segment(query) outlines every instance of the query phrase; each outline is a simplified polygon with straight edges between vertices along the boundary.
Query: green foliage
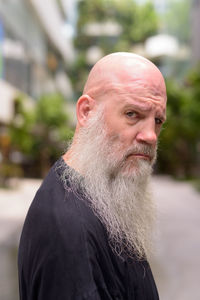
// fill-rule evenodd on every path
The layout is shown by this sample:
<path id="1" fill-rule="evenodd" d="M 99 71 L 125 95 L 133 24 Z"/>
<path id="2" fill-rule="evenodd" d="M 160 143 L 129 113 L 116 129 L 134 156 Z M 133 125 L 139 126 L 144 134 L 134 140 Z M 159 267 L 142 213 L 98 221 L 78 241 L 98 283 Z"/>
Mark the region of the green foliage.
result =
<path id="1" fill-rule="evenodd" d="M 24 106 L 24 103 L 26 100 L 23 95 L 19 95 L 15 100 L 15 115 L 10 125 L 10 135 L 12 144 L 16 149 L 20 148 L 20 150 L 24 153 L 30 153 L 34 146 L 34 141 L 31 134 L 31 130 L 34 125 L 35 121 L 35 115 L 34 111 L 27 111 Z"/>
<path id="2" fill-rule="evenodd" d="M 79 7 L 78 32 L 77 40 L 76 40 L 78 48 L 82 49 L 86 49 L 90 46 L 100 42 L 99 40 L 90 38 L 85 35 L 84 31 L 85 25 L 90 23 L 97 22 L 102 23 L 108 21 L 113 21 L 121 25 L 122 29 L 122 33 L 119 37 L 119 41 L 121 40 L 125 40 L 129 43 L 129 47 L 134 43 L 144 41 L 148 36 L 153 34 L 157 32 L 158 26 L 158 18 L 151 2 L 147 2 L 146 4 L 142 5 L 138 5 L 132 0 L 125 0 L 121 1 L 117 0 L 85 0 L 80 2 Z M 110 37 L 105 40 L 104 47 L 107 42 L 111 46 L 110 53 L 115 45 L 112 45 L 112 40 Z M 100 40 L 103 38 L 102 36 Z"/>
<path id="3" fill-rule="evenodd" d="M 155 12 L 155 11 L 151 2 L 147 2 L 144 6 L 138 6 L 136 9 L 132 9 L 132 11 L 126 23 L 126 28 L 124 25 L 124 32 L 128 33 L 127 38 L 129 41 L 129 38 L 132 43 L 139 42 L 143 42 L 150 36 L 156 34 L 156 33 L 158 29 L 158 17 Z M 128 5 L 127 8 L 128 10 Z"/>
<path id="4" fill-rule="evenodd" d="M 54 94 L 50 94 L 48 95 L 44 95 L 38 100 L 36 108 L 36 119 L 38 123 L 43 124 L 48 127 L 58 127 L 69 120 L 69 118 L 66 114 L 63 109 L 64 104 L 64 100 L 60 95 Z"/>
<path id="5" fill-rule="evenodd" d="M 160 137 L 159 152 L 159 171 L 166 172 L 181 177 L 189 177 L 198 175 L 200 171 L 199 151 L 200 133 L 199 129 L 200 125 L 200 74 L 198 69 L 192 71 L 187 77 L 184 83 L 178 84 L 173 81 L 168 81 L 167 84 L 168 98 L 167 121 L 165 127 L 162 132 Z"/>
<path id="6" fill-rule="evenodd" d="M 39 161 L 40 167 L 40 175 L 44 175 L 48 169 L 52 161 L 55 161 L 59 155 L 61 155 L 65 143 L 73 137 L 73 131 L 69 123 L 69 117 L 65 110 L 65 102 L 61 95 L 57 94 L 50 94 L 48 95 L 44 95 L 37 101 L 35 103 L 32 110 L 25 109 L 25 104 L 27 100 L 21 97 L 16 99 L 16 109 L 15 116 L 10 126 L 10 132 L 12 147 L 28 157 L 30 161 Z"/>
<path id="7" fill-rule="evenodd" d="M 32 131 L 34 135 L 35 144 L 35 148 L 39 148 L 41 152 L 42 151 L 46 152 L 50 156 L 57 156 L 61 153 L 63 145 L 61 141 L 67 141 L 72 137 L 73 133 L 69 126 L 69 117 L 66 112 L 64 108 L 64 99 L 58 94 L 50 94 L 48 95 L 43 95 L 37 102 L 35 110 L 35 123 L 34 127 Z"/>
<path id="8" fill-rule="evenodd" d="M 190 41 L 190 11 L 191 1 L 189 0 L 171 0 L 169 1 L 168 2 L 168 8 L 166 13 L 163 17 L 164 25 L 166 31 L 170 34 L 174 35 L 178 38 L 180 42 L 185 43 L 191 42 Z"/>

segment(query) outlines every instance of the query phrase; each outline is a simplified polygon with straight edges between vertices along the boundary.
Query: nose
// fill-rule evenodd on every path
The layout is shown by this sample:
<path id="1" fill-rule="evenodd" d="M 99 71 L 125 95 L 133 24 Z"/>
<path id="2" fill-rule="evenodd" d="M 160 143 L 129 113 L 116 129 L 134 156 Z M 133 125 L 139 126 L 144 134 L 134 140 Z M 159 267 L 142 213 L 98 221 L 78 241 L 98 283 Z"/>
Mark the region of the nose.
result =
<path id="1" fill-rule="evenodd" d="M 145 143 L 150 145 L 155 146 L 157 142 L 157 134 L 155 130 L 155 120 L 151 121 L 150 119 L 148 122 L 143 123 L 136 136 L 136 138 L 137 142 L 141 143 Z"/>

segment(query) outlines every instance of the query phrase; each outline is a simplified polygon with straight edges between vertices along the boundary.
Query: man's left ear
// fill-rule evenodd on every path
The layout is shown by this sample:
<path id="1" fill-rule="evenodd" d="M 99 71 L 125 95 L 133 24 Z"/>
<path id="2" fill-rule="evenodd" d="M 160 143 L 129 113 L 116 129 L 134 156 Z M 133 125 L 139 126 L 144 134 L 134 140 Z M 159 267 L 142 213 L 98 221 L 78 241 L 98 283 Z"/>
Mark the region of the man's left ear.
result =
<path id="1" fill-rule="evenodd" d="M 79 98 L 77 102 L 76 109 L 77 119 L 80 126 L 85 126 L 89 116 L 94 107 L 95 103 L 95 100 L 88 95 L 86 93 Z"/>

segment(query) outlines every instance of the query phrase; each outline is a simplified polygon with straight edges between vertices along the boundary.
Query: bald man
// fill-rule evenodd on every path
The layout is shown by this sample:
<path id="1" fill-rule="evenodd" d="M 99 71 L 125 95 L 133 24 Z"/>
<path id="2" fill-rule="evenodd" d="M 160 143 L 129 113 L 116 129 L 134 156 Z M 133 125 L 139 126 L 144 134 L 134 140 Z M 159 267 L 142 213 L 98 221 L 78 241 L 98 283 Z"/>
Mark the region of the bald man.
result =
<path id="1" fill-rule="evenodd" d="M 28 212 L 22 233 L 19 250 L 19 272 L 20 300 L 83 300 L 112 300 L 120 299 L 127 300 L 152 300 L 159 299 L 157 291 L 150 267 L 147 261 L 151 250 L 152 234 L 152 228 L 155 214 L 150 185 L 150 179 L 153 165 L 156 159 L 156 149 L 158 136 L 165 118 L 166 102 L 166 92 L 164 80 L 158 68 L 145 58 L 129 53 L 113 53 L 99 60 L 91 71 L 84 88 L 83 94 L 77 101 L 77 125 L 73 141 L 68 151 L 54 165 L 38 191 Z"/>

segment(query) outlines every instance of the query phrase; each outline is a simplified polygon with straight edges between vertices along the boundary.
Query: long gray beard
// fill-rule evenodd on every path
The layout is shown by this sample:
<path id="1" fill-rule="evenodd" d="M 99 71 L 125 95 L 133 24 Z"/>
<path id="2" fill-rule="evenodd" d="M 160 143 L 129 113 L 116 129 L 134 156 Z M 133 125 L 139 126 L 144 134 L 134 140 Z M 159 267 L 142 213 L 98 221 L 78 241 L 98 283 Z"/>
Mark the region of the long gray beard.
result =
<path id="1" fill-rule="evenodd" d="M 74 191 L 81 187 L 85 195 L 89 200 L 91 208 L 107 229 L 108 234 L 111 247 L 119 254 L 124 253 L 142 259 L 149 255 L 151 244 L 152 228 L 154 217 L 154 209 L 149 181 L 152 170 L 151 165 L 147 161 L 140 159 L 125 162 L 126 155 L 121 153 L 122 144 L 116 141 L 116 137 L 110 138 L 106 137 L 106 132 L 103 121 L 103 113 L 100 112 L 91 119 L 88 128 L 81 128 L 75 143 L 73 143 L 70 149 L 70 158 L 69 165 L 79 172 L 75 172 L 70 168 L 66 168 L 61 178 L 64 182 L 68 178 Z M 146 146 L 135 145 L 137 153 L 138 148 L 144 152 L 153 152 Z M 129 154 L 130 148 L 127 152 Z"/>

